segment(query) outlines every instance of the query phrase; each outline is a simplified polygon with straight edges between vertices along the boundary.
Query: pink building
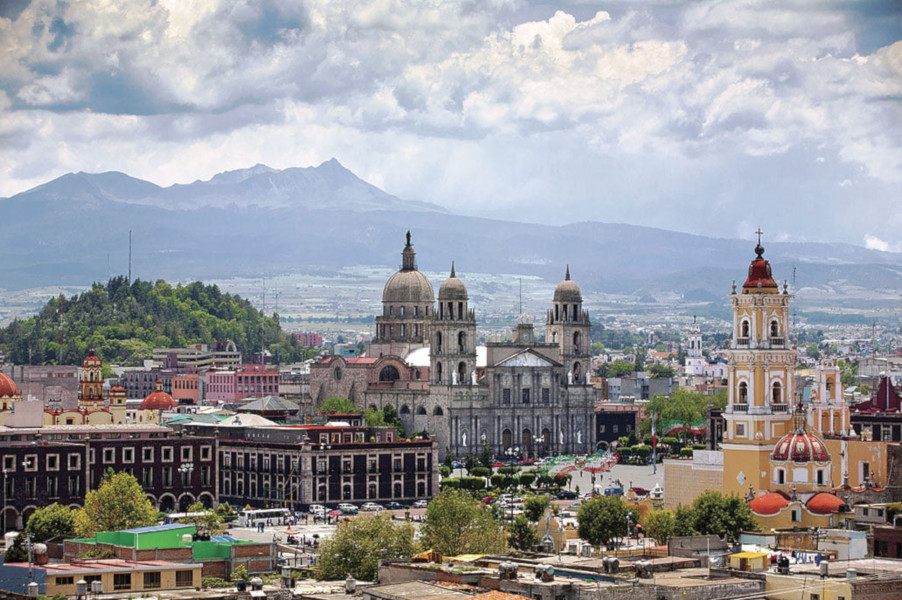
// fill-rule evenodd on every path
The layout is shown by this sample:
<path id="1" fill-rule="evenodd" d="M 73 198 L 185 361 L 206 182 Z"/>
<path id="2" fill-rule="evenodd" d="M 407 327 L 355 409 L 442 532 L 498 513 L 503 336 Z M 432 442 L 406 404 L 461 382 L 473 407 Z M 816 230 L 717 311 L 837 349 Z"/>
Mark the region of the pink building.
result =
<path id="1" fill-rule="evenodd" d="M 239 369 L 234 371 L 211 371 L 206 374 L 204 389 L 204 399 L 207 404 L 236 402 L 251 397 L 260 397 L 279 394 L 279 382 L 280 376 L 278 371 L 266 370 L 265 365 L 239 365 Z"/>
<path id="2" fill-rule="evenodd" d="M 295 333 L 294 336 L 305 348 L 320 348 L 323 344 L 323 338 L 319 334 L 310 332 L 304 333 Z"/>

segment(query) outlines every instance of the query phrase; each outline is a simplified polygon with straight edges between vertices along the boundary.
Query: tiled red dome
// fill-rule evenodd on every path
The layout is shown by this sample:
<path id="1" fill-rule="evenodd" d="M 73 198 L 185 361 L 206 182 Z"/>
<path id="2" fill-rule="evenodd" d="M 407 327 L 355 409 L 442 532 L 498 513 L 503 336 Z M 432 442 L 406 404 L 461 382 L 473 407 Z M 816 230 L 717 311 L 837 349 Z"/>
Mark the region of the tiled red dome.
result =
<path id="1" fill-rule="evenodd" d="M 789 501 L 785 495 L 777 492 L 772 492 L 751 500 L 748 507 L 755 513 L 761 515 L 774 515 L 784 508 L 788 506 Z"/>
<path id="2" fill-rule="evenodd" d="M 798 430 L 786 435 L 777 442 L 771 457 L 772 461 L 781 462 L 790 461 L 794 463 L 806 463 L 810 462 L 823 463 L 829 462 L 830 458 L 824 442 L 812 434 L 802 430 Z"/>
<path id="3" fill-rule="evenodd" d="M 743 290 L 747 292 L 751 290 L 758 289 L 759 285 L 762 289 L 766 288 L 768 289 L 777 290 L 778 286 L 772 277 L 770 263 L 763 258 L 764 248 L 759 243 L 755 249 L 757 256 L 750 264 L 747 279 L 743 285 Z"/>
<path id="4" fill-rule="evenodd" d="M 87 356 L 83 360 L 83 367 L 94 366 L 98 365 L 102 362 L 96 355 L 93 350 L 89 350 Z"/>
<path id="5" fill-rule="evenodd" d="M 806 507 L 812 513 L 823 515 L 829 515 L 837 512 L 844 503 L 840 498 L 832 494 L 826 493 L 818 493 L 807 502 Z"/>
<path id="6" fill-rule="evenodd" d="M 0 397 L 4 397 L 19 396 L 19 391 L 15 383 L 11 378 L 0 372 Z"/>
<path id="7" fill-rule="evenodd" d="M 146 397 L 140 406 L 140 410 L 167 410 L 177 405 L 168 393 L 162 391 L 158 391 L 152 393 Z"/>

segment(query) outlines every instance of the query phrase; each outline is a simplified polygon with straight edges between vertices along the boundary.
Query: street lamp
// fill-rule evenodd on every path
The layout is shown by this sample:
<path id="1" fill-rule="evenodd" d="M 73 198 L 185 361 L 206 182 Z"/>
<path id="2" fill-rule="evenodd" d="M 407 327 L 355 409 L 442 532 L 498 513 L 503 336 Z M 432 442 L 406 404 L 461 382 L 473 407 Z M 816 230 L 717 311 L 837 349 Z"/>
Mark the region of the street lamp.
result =
<path id="1" fill-rule="evenodd" d="M 194 462 L 183 463 L 178 469 L 181 475 L 181 482 L 183 488 L 190 487 L 190 480 L 191 474 L 194 469 Z"/>
<path id="2" fill-rule="evenodd" d="M 7 530 L 7 514 L 8 492 L 8 483 L 7 485 L 8 472 L 4 467 L 3 471 L 3 504 L 2 525 L 4 534 Z"/>

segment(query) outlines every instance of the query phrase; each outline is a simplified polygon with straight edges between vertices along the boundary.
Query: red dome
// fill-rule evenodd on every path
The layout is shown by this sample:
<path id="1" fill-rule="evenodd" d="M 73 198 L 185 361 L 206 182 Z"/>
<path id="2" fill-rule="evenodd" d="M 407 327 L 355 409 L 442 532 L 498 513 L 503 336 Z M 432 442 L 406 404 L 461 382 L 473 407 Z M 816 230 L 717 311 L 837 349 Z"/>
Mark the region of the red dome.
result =
<path id="1" fill-rule="evenodd" d="M 772 277 L 770 264 L 767 260 L 763 259 L 764 248 L 760 245 L 760 237 L 759 242 L 755 249 L 757 257 L 752 261 L 749 267 L 747 279 L 743 285 L 743 290 L 745 293 L 759 288 L 773 290 L 778 290 L 778 286 Z"/>
<path id="2" fill-rule="evenodd" d="M 146 397 L 140 406 L 140 410 L 167 410 L 177 405 L 169 393 L 161 391 L 156 391 Z"/>
<path id="3" fill-rule="evenodd" d="M 822 492 L 815 495 L 807 502 L 806 507 L 810 512 L 821 515 L 829 515 L 837 512 L 844 503 L 840 498 L 832 494 Z"/>
<path id="4" fill-rule="evenodd" d="M 95 354 L 94 350 L 89 350 L 87 356 L 83 360 L 83 367 L 94 366 L 101 364 L 100 360 Z"/>
<path id="5" fill-rule="evenodd" d="M 798 430 L 786 435 L 778 441 L 774 448 L 771 459 L 778 462 L 792 461 L 794 463 L 806 463 L 810 462 L 823 463 L 828 463 L 830 459 L 824 442 L 817 437 L 802 430 Z"/>
<path id="6" fill-rule="evenodd" d="M 0 372 L 0 397 L 6 397 L 19 396 L 20 393 L 15 383 L 11 378 Z"/>
<path id="7" fill-rule="evenodd" d="M 781 493 L 777 492 L 772 492 L 751 500 L 749 507 L 755 514 L 771 516 L 776 514 L 781 510 L 789 505 L 789 501 L 787 497 Z"/>

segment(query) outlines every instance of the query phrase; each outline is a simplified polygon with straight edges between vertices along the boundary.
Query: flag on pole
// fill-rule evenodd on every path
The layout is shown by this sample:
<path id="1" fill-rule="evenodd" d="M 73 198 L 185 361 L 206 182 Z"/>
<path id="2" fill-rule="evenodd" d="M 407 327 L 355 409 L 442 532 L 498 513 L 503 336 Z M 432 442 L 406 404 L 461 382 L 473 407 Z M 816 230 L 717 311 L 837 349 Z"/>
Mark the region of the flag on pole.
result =
<path id="1" fill-rule="evenodd" d="M 656 415 L 656 411 L 653 411 L 652 421 L 651 426 L 651 431 L 653 451 L 656 451 L 656 422 L 657 420 Z"/>

